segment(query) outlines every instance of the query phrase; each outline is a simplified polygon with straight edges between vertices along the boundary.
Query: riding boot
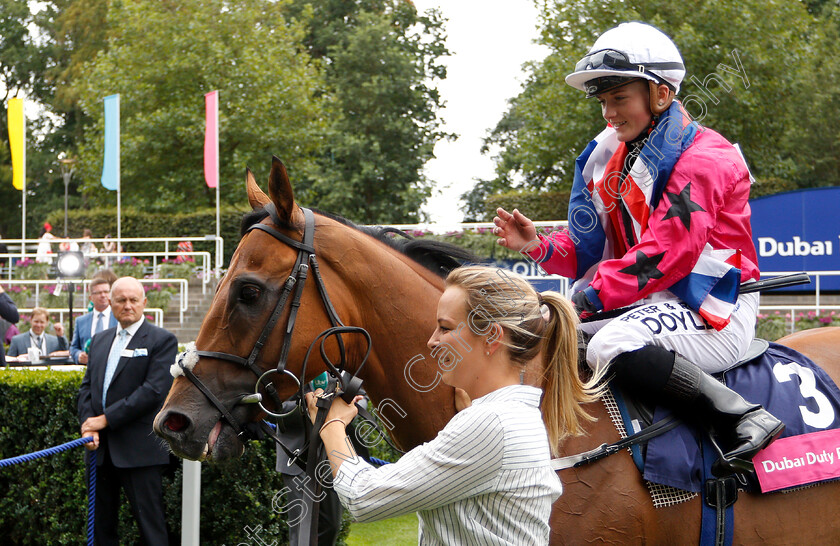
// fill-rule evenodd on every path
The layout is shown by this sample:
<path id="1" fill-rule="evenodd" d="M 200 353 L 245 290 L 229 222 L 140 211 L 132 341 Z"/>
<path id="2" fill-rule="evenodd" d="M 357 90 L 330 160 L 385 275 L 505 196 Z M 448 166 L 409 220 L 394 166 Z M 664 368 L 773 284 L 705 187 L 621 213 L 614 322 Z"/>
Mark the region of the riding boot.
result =
<path id="1" fill-rule="evenodd" d="M 771 443 L 784 430 L 784 424 L 758 404 L 752 404 L 683 357 L 661 347 L 647 346 L 639 350 L 621 354 L 613 361 L 614 371 L 619 382 L 646 396 L 665 403 L 686 416 L 712 428 L 723 441 L 725 452 L 716 446 L 721 458 L 713 467 L 713 472 L 718 475 L 741 471 L 753 471 L 752 459 L 756 453 Z"/>

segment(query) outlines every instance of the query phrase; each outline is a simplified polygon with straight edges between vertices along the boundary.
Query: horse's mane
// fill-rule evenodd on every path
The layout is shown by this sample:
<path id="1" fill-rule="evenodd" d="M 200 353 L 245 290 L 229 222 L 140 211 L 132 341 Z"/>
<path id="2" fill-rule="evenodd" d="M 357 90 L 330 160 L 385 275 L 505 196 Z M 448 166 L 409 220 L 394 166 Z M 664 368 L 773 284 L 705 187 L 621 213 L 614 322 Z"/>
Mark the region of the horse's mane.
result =
<path id="1" fill-rule="evenodd" d="M 378 226 L 374 227 L 360 226 L 343 217 L 312 208 L 313 212 L 326 217 L 367 235 L 385 244 L 410 258 L 419 264 L 442 277 L 446 276 L 449 272 L 466 262 L 474 263 L 480 261 L 472 252 L 453 244 L 429 239 L 416 239 L 398 229 Z M 244 215 L 241 222 L 240 232 L 243 237 L 251 226 L 263 220 L 268 216 L 268 212 L 261 208 Z M 292 225 L 283 225 L 278 227 L 289 229 L 294 229 Z"/>

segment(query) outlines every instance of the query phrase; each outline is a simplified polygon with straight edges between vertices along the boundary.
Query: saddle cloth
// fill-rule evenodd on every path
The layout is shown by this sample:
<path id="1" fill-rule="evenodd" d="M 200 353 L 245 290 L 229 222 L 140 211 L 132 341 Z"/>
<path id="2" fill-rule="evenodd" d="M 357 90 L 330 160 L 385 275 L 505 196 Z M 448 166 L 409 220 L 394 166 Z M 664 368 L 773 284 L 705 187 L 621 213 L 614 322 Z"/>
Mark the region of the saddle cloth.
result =
<path id="1" fill-rule="evenodd" d="M 761 355 L 721 374 L 723 382 L 751 402 L 760 404 L 785 423 L 786 427 L 780 438 L 825 431 L 840 427 L 840 390 L 828 374 L 812 361 L 794 350 L 771 342 L 768 349 Z M 689 425 L 683 424 L 648 442 L 643 462 L 639 459 L 639 450 L 634 453 L 637 464 L 642 463 L 644 478 L 650 482 L 699 493 L 703 486 L 703 464 L 701 444 L 702 432 Z M 622 411 L 628 431 L 638 430 L 638 419 Z M 663 407 L 656 407 L 653 413 L 653 422 L 666 418 L 671 412 Z M 759 491 L 757 482 L 753 476 L 745 489 Z"/>

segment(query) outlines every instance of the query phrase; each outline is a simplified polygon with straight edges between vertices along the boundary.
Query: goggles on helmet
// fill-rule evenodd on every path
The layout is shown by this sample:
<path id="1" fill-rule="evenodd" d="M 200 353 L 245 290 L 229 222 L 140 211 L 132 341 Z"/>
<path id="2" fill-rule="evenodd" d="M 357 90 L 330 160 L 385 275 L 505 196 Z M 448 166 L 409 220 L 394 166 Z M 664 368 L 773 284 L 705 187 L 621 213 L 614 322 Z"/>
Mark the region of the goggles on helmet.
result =
<path id="1" fill-rule="evenodd" d="M 582 58 L 575 66 L 575 72 L 580 72 L 590 70 L 616 70 L 630 72 L 634 72 L 654 77 L 660 83 L 664 83 L 673 89 L 673 86 L 658 75 L 649 71 L 649 69 L 670 70 L 684 70 L 684 65 L 680 62 L 664 62 L 632 63 L 626 54 L 620 51 L 612 49 L 605 49 L 590 53 Z"/>

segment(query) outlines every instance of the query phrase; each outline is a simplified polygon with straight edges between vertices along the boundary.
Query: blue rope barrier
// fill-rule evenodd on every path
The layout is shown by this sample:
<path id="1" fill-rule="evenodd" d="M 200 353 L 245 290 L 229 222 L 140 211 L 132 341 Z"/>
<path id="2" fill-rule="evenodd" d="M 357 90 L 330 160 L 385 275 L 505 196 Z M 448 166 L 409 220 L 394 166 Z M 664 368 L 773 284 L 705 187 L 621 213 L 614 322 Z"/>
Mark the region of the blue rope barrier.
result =
<path id="1" fill-rule="evenodd" d="M 6 467 L 21 463 L 30 461 L 57 454 L 93 441 L 93 437 L 84 437 L 60 445 L 35 452 L 1 460 L 0 461 L 0 467 Z M 96 483 L 96 451 L 90 451 L 89 485 L 88 492 L 89 497 L 87 530 L 88 536 L 87 545 L 93 546 L 94 542 L 95 487 Z"/>
<path id="2" fill-rule="evenodd" d="M 56 454 L 73 448 L 81 446 L 92 441 L 93 437 L 86 437 L 84 438 L 80 438 L 64 444 L 39 451 L 6 459 L 0 460 L 0 467 L 6 467 Z"/>

